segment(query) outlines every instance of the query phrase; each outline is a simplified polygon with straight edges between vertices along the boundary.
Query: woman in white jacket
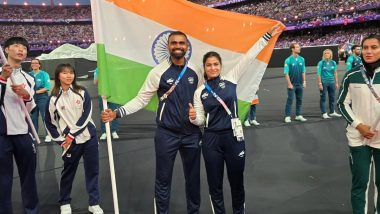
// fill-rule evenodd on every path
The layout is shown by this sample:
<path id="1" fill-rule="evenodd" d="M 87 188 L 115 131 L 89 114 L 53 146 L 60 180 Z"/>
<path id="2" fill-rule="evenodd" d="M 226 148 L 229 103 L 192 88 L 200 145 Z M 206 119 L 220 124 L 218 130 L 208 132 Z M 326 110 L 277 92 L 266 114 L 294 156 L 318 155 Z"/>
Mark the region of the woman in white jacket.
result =
<path id="1" fill-rule="evenodd" d="M 89 205 L 88 209 L 91 213 L 104 214 L 99 205 L 98 175 L 99 173 L 99 160 L 98 143 L 95 125 L 91 118 L 92 110 L 92 105 L 90 96 L 85 88 L 76 84 L 76 76 L 74 68 L 69 64 L 61 64 L 56 68 L 55 75 L 55 84 L 49 99 L 49 105 L 46 110 L 45 123 L 50 136 L 56 142 L 63 148 L 62 158 L 64 162 L 64 166 L 60 183 L 60 197 L 59 202 L 61 206 L 61 214 L 72 214 L 70 203 L 71 201 L 70 195 L 75 174 L 81 157 L 84 159 L 84 164 L 86 183 L 86 188 L 89 195 Z"/>
<path id="2" fill-rule="evenodd" d="M 378 96 L 380 93 L 380 35 L 370 35 L 362 40 L 362 53 L 363 65 L 353 69 L 346 73 L 342 82 L 338 100 L 338 106 L 342 114 L 348 123 L 347 128 L 347 135 L 350 152 L 350 162 L 352 177 L 351 200 L 352 208 L 354 214 L 363 214 L 368 212 L 368 191 L 372 165 L 374 166 L 375 192 L 375 211 L 380 205 L 380 200 L 377 196 L 378 190 L 380 183 L 380 135 L 376 132 L 380 128 L 379 124 L 380 120 L 380 100 Z"/>

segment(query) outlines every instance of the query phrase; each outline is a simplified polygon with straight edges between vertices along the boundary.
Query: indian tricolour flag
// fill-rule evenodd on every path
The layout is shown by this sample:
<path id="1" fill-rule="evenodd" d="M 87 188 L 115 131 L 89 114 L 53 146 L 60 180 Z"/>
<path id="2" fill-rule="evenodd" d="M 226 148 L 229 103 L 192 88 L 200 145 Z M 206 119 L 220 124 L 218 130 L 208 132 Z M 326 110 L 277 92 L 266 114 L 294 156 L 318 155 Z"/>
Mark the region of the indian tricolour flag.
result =
<path id="1" fill-rule="evenodd" d="M 190 49 L 185 57 L 193 63 L 202 68 L 202 56 L 209 51 L 215 51 L 221 54 L 223 61 L 223 72 L 227 72 L 240 60 L 242 55 L 271 28 L 276 25 L 277 21 L 255 16 L 234 13 L 206 7 L 183 0 L 91 0 L 95 37 L 97 47 L 99 74 L 99 94 L 107 96 L 111 102 L 124 104 L 136 96 L 150 70 L 156 65 L 169 56 L 166 46 L 169 33 L 173 31 L 181 31 L 187 34 L 190 44 Z M 247 69 L 243 77 L 239 81 L 237 90 L 241 117 L 245 115 L 251 101 L 257 90 L 272 53 L 276 38 L 268 44 Z M 155 111 L 158 101 L 155 97 L 146 108 Z"/>

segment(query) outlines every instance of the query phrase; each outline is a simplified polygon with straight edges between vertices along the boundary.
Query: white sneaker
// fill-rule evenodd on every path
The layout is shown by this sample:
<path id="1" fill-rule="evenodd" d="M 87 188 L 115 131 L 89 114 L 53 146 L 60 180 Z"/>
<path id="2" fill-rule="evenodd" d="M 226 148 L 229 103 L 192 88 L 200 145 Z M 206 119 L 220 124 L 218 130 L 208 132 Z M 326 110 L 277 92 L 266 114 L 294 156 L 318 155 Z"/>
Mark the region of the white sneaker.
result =
<path id="1" fill-rule="evenodd" d="M 337 113 L 334 111 L 333 113 L 329 114 L 329 116 L 334 117 L 341 117 L 342 115 Z"/>
<path id="2" fill-rule="evenodd" d="M 119 137 L 117 133 L 118 132 L 112 132 L 112 138 L 115 139 L 119 139 Z"/>
<path id="3" fill-rule="evenodd" d="M 106 140 L 107 136 L 106 133 L 102 133 L 101 138 L 100 136 L 100 140 Z"/>
<path id="4" fill-rule="evenodd" d="M 259 126 L 261 124 L 255 120 L 251 120 L 250 123 L 256 126 Z"/>
<path id="5" fill-rule="evenodd" d="M 302 122 L 304 122 L 308 120 L 301 115 L 299 115 L 295 117 L 295 120 Z"/>
<path id="6" fill-rule="evenodd" d="M 251 126 L 248 120 L 244 121 L 244 126 L 248 127 Z"/>
<path id="7" fill-rule="evenodd" d="M 60 210 L 61 212 L 59 213 L 64 214 L 72 214 L 72 210 L 70 204 L 64 204 L 66 205 L 62 205 L 60 206 Z"/>
<path id="8" fill-rule="evenodd" d="M 285 117 L 285 118 L 284 122 L 287 123 L 291 123 L 291 118 L 292 117 L 289 116 Z"/>
<path id="9" fill-rule="evenodd" d="M 45 142 L 51 142 L 52 140 L 50 136 L 48 134 L 45 138 Z"/>
<path id="10" fill-rule="evenodd" d="M 329 114 L 325 113 L 323 115 L 322 113 L 322 118 L 325 119 L 330 119 L 331 117 L 327 115 Z"/>
<path id="11" fill-rule="evenodd" d="M 99 205 L 95 205 L 93 206 L 89 206 L 88 208 L 89 212 L 93 213 L 94 214 L 102 214 L 104 213 L 102 209 Z"/>

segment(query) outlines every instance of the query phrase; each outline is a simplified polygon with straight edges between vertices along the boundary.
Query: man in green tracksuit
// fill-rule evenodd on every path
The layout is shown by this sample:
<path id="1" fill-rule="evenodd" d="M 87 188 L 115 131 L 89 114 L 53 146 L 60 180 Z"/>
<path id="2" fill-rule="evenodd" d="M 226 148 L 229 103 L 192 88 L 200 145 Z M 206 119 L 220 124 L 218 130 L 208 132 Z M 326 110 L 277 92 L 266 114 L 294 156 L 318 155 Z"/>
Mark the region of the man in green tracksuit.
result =
<path id="1" fill-rule="evenodd" d="M 361 52 L 361 47 L 358 45 L 353 45 L 351 49 L 352 53 L 347 59 L 346 64 L 346 70 L 347 72 L 354 68 L 358 67 L 358 66 L 362 65 L 362 60 L 360 56 Z"/>
<path id="2" fill-rule="evenodd" d="M 377 196 L 378 190 L 378 185 L 380 185 L 380 135 L 374 130 L 380 130 L 380 99 L 376 98 L 380 93 L 380 35 L 371 35 L 363 39 L 362 44 L 363 53 L 362 54 L 364 66 L 355 67 L 345 74 L 342 82 L 338 100 L 338 106 L 342 114 L 348 123 L 346 130 L 350 152 L 350 162 L 352 177 L 351 199 L 353 214 L 364 214 L 368 212 L 368 191 L 371 174 L 371 170 L 373 170 L 375 182 L 375 214 L 380 204 L 380 200 Z"/>

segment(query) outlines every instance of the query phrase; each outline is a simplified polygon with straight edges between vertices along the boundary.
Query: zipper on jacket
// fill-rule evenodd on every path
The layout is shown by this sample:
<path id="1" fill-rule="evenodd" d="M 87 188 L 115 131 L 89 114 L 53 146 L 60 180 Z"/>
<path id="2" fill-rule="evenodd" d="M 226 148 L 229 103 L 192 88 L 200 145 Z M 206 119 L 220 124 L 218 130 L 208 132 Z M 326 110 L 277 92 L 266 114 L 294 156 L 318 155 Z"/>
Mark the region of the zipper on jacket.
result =
<path id="1" fill-rule="evenodd" d="M 235 100 L 234 103 L 234 109 L 235 117 L 239 117 L 237 115 L 236 102 Z"/>
<path id="2" fill-rule="evenodd" d="M 162 106 L 159 117 L 159 121 L 163 120 L 162 119 L 162 116 L 165 106 L 166 103 L 165 102 Z"/>
<path id="3" fill-rule="evenodd" d="M 207 113 L 206 122 L 205 127 L 208 127 L 209 117 L 209 113 Z"/>

